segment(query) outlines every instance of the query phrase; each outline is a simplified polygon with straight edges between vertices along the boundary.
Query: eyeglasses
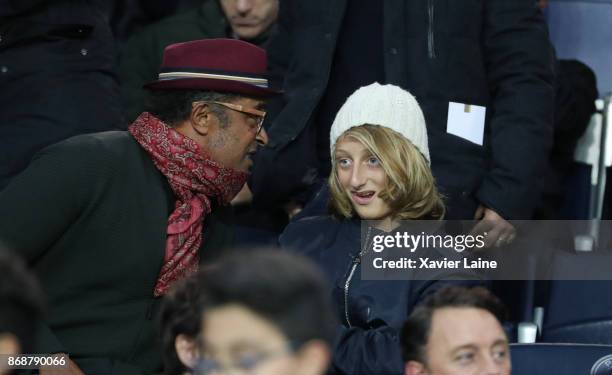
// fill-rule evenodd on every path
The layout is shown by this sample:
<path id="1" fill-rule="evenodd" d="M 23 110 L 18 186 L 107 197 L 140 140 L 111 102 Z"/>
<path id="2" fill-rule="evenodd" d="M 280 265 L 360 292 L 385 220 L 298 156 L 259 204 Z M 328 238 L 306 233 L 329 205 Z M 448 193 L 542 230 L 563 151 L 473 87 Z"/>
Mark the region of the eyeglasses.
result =
<path id="1" fill-rule="evenodd" d="M 202 101 L 202 103 L 211 103 L 219 105 L 238 112 L 246 114 L 255 119 L 256 123 L 256 135 L 259 135 L 262 129 L 264 120 L 267 112 L 252 108 L 248 108 L 241 105 L 231 103 L 215 101 Z"/>
<path id="2" fill-rule="evenodd" d="M 263 362 L 293 353 L 293 349 L 289 346 L 279 350 L 263 353 L 256 353 L 242 356 L 232 363 L 228 364 L 222 364 L 217 360 L 210 358 L 201 359 L 195 367 L 195 374 L 199 375 L 218 374 L 230 372 L 229 370 L 239 371 L 242 373 L 248 373 L 252 371 Z"/>

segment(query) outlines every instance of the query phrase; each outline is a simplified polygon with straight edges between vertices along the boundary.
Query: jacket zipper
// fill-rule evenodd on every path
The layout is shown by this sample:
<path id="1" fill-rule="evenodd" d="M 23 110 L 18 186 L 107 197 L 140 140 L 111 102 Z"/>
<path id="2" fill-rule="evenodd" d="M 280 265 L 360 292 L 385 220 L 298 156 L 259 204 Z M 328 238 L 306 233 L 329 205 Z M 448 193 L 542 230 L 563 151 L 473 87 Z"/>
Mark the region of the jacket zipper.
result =
<path id="1" fill-rule="evenodd" d="M 344 285 L 344 309 L 346 322 L 349 328 L 352 327 L 349 316 L 349 291 L 351 282 L 357 267 L 361 262 L 361 258 L 365 253 L 368 247 L 368 244 L 371 233 L 372 228 L 368 226 L 368 231 L 365 238 L 365 244 L 358 255 L 353 258 L 351 268 Z"/>
<path id="2" fill-rule="evenodd" d="M 361 260 L 360 255 L 358 255 L 353 259 L 351 269 L 347 278 L 345 282 L 344 289 L 344 297 L 345 317 L 348 327 L 352 327 L 349 316 L 349 292 L 350 284 L 356 269 L 359 264 Z"/>
<path id="3" fill-rule="evenodd" d="M 428 55 L 431 60 L 436 58 L 435 48 L 434 27 L 434 0 L 428 0 Z"/>

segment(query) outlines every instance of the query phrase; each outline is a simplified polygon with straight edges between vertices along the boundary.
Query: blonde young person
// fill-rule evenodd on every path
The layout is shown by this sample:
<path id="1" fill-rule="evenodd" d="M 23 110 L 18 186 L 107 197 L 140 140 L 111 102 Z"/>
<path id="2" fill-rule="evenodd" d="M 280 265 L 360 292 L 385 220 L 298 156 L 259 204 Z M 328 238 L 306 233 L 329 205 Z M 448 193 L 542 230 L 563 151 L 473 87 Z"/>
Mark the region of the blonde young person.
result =
<path id="1" fill-rule="evenodd" d="M 290 224 L 279 239 L 283 247 L 297 251 L 313 259 L 324 271 L 333 287 L 331 292 L 341 324 L 337 330 L 336 344 L 330 372 L 334 374 L 396 374 L 401 375 L 403 371 L 398 335 L 402 325 L 413 309 L 424 297 L 445 284 L 475 284 L 468 280 L 440 281 L 445 276 L 430 280 L 411 278 L 408 274 L 407 280 L 395 281 L 367 280 L 361 279 L 362 257 L 367 250 L 368 236 L 362 241 L 361 220 L 376 220 L 377 225 L 368 231 L 385 232 L 396 230 L 402 220 L 443 218 L 444 205 L 431 172 L 426 128 L 422 111 L 412 94 L 396 86 L 375 83 L 359 89 L 349 97 L 338 113 L 332 125 L 330 135 L 332 170 L 329 180 L 330 198 L 330 216 L 305 217 Z"/>

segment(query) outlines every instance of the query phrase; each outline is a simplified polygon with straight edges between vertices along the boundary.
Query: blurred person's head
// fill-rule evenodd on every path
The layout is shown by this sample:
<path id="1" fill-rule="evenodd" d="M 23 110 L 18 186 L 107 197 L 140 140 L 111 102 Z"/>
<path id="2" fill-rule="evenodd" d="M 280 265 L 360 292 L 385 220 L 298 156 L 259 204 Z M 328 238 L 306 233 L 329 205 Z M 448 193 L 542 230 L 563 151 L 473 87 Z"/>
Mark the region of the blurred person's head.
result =
<path id="1" fill-rule="evenodd" d="M 170 291 L 164 297 L 162 304 L 160 316 L 160 323 L 163 349 L 164 373 L 170 375 L 177 375 L 192 372 L 197 363 L 199 356 L 197 344 L 197 339 L 200 329 L 202 305 L 201 295 L 197 275 L 191 275 L 176 283 Z"/>
<path id="2" fill-rule="evenodd" d="M 541 10 L 545 10 L 548 5 L 549 1 L 550 0 L 537 0 L 537 4 L 538 6 Z"/>
<path id="3" fill-rule="evenodd" d="M 165 48 L 163 61 L 158 80 L 144 86 L 150 91 L 146 106 L 147 111 L 178 132 L 196 142 L 202 153 L 223 166 L 242 172 L 247 172 L 251 168 L 253 155 L 257 152 L 259 146 L 268 143 L 267 133 L 263 127 L 265 99 L 278 92 L 270 87 L 266 76 L 267 59 L 265 50 L 244 41 L 229 39 L 208 39 L 174 44 Z"/>
<path id="4" fill-rule="evenodd" d="M 413 311 L 404 326 L 401 334 L 402 352 L 406 375 L 509 375 L 511 370 L 510 353 L 507 338 L 501 324 L 504 318 L 505 311 L 500 301 L 486 289 L 479 287 L 469 289 L 464 287 L 450 286 L 442 289 L 431 295 Z"/>
<path id="5" fill-rule="evenodd" d="M 330 205 L 333 212 L 340 217 L 349 218 L 356 216 L 368 220 L 400 220 L 424 218 L 440 218 L 444 212 L 444 206 L 437 190 L 430 166 L 427 135 L 423 113 L 415 99 L 410 93 L 396 86 L 375 83 L 359 89 L 349 97 L 339 111 L 332 125 L 330 136 L 332 171 L 329 178 L 331 196 Z"/>
<path id="6" fill-rule="evenodd" d="M 34 341 L 37 323 L 42 317 L 43 294 L 37 281 L 25 266 L 21 260 L 14 255 L 0 248 L 0 354 L 9 354 L 30 353 L 34 348 Z M 2 363 L 0 363 L 0 374 L 4 374 L 6 369 L 2 369 Z"/>
<path id="7" fill-rule="evenodd" d="M 302 257 L 278 250 L 259 250 L 236 253 L 222 260 L 213 268 L 203 273 L 200 281 L 205 307 L 202 318 L 201 344 L 201 361 L 198 367 L 199 374 L 222 374 L 232 370 L 232 374 L 301 375 L 316 375 L 325 373 L 331 356 L 331 342 L 334 332 L 335 322 L 323 277 L 311 262 Z"/>
<path id="8" fill-rule="evenodd" d="M 255 39 L 268 30 L 276 21 L 278 15 L 279 5 L 279 0 L 219 0 L 223 11 L 235 35 L 240 39 L 249 40 Z"/>

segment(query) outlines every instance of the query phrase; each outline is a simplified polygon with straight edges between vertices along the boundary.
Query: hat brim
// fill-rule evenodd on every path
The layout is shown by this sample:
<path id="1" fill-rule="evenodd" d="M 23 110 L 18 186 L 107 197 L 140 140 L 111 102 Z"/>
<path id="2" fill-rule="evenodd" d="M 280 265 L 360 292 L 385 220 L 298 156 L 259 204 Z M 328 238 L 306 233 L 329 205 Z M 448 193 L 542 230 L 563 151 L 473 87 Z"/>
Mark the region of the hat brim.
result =
<path id="1" fill-rule="evenodd" d="M 281 94 L 281 90 L 270 88 L 266 88 L 246 83 L 236 81 L 204 78 L 182 78 L 178 79 L 153 81 L 144 85 L 143 87 L 150 90 L 202 90 L 238 94 L 242 94 L 246 96 L 263 97 L 268 97 Z"/>

